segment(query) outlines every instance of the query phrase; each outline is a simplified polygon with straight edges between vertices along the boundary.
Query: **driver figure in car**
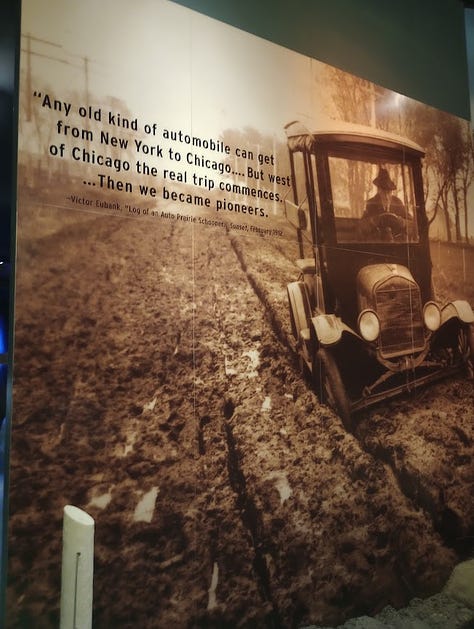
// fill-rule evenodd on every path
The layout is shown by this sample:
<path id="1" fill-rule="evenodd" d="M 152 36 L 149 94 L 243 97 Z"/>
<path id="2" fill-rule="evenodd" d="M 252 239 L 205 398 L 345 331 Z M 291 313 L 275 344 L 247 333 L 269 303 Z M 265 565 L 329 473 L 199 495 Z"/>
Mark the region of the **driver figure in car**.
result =
<path id="1" fill-rule="evenodd" d="M 377 193 L 372 197 L 367 200 L 365 212 L 362 218 L 363 232 L 367 237 L 371 234 L 376 234 L 381 239 L 385 241 L 392 241 L 406 235 L 407 224 L 409 216 L 403 202 L 396 196 L 391 193 L 397 188 L 385 168 L 381 167 L 377 176 L 373 182 L 377 189 Z"/>

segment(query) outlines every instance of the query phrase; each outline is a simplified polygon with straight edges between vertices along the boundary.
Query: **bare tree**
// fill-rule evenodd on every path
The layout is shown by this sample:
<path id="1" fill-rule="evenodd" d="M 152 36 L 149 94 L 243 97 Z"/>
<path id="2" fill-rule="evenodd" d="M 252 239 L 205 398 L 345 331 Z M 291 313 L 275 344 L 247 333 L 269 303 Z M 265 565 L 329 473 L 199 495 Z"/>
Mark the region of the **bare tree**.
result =
<path id="1" fill-rule="evenodd" d="M 468 193 L 473 177 L 473 154 L 472 141 L 468 123 L 447 113 L 408 99 L 401 99 L 402 110 L 398 118 L 403 120 L 402 134 L 418 143 L 425 151 L 424 167 L 425 195 L 431 224 L 435 221 L 439 212 L 441 212 L 447 240 L 461 241 L 468 238 L 468 212 L 467 201 Z"/>
<path id="2" fill-rule="evenodd" d="M 345 121 L 349 122 L 369 125 L 374 124 L 375 110 L 375 97 L 374 86 L 371 82 L 347 73 L 335 67 L 327 66 L 326 78 L 332 101 L 338 115 Z"/>

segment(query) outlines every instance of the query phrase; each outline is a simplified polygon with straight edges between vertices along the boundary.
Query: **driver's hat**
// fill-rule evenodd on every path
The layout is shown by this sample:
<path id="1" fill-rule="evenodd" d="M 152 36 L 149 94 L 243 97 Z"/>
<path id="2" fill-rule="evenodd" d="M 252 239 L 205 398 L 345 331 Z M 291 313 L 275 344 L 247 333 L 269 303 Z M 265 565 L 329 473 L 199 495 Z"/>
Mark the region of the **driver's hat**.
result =
<path id="1" fill-rule="evenodd" d="M 373 181 L 374 185 L 385 190 L 394 190 L 396 187 L 392 180 L 391 180 L 387 170 L 384 168 L 380 168 L 377 177 Z"/>

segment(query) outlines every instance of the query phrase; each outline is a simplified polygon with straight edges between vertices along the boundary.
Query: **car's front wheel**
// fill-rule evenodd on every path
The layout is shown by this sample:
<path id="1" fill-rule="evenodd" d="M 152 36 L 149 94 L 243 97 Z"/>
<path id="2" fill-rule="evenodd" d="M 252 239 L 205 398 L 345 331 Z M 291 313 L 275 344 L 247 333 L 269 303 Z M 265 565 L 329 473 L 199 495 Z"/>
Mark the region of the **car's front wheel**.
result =
<path id="1" fill-rule="evenodd" d="M 326 404 L 330 407 L 338 414 L 342 421 L 344 426 L 348 431 L 352 431 L 353 425 L 349 399 L 336 362 L 333 356 L 329 350 L 325 348 L 321 348 L 317 351 L 314 363 L 313 372 L 314 380 L 318 395 L 322 403 Z"/>

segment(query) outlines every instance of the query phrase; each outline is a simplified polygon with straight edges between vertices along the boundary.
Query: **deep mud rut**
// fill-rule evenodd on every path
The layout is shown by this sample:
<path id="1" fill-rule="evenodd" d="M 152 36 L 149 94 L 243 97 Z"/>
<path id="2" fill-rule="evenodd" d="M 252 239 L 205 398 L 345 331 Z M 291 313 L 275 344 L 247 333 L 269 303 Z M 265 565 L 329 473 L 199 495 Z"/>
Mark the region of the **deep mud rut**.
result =
<path id="1" fill-rule="evenodd" d="M 62 507 L 69 502 L 87 510 L 96 520 L 94 627 L 299 627 L 310 624 L 336 624 L 352 616 L 375 613 L 388 604 L 401 607 L 412 597 L 432 594 L 442 587 L 454 565 L 471 553 L 474 524 L 473 492 L 473 382 L 457 378 L 380 406 L 360 416 L 353 434 L 347 434 L 336 414 L 320 404 L 299 371 L 290 346 L 285 284 L 295 279 L 295 247 L 284 238 L 262 238 L 182 223 L 91 216 L 66 220 L 64 211 L 30 208 L 19 227 L 19 256 L 17 276 L 14 412 L 11 464 L 8 614 L 10 626 L 56 627 L 59 602 Z"/>

